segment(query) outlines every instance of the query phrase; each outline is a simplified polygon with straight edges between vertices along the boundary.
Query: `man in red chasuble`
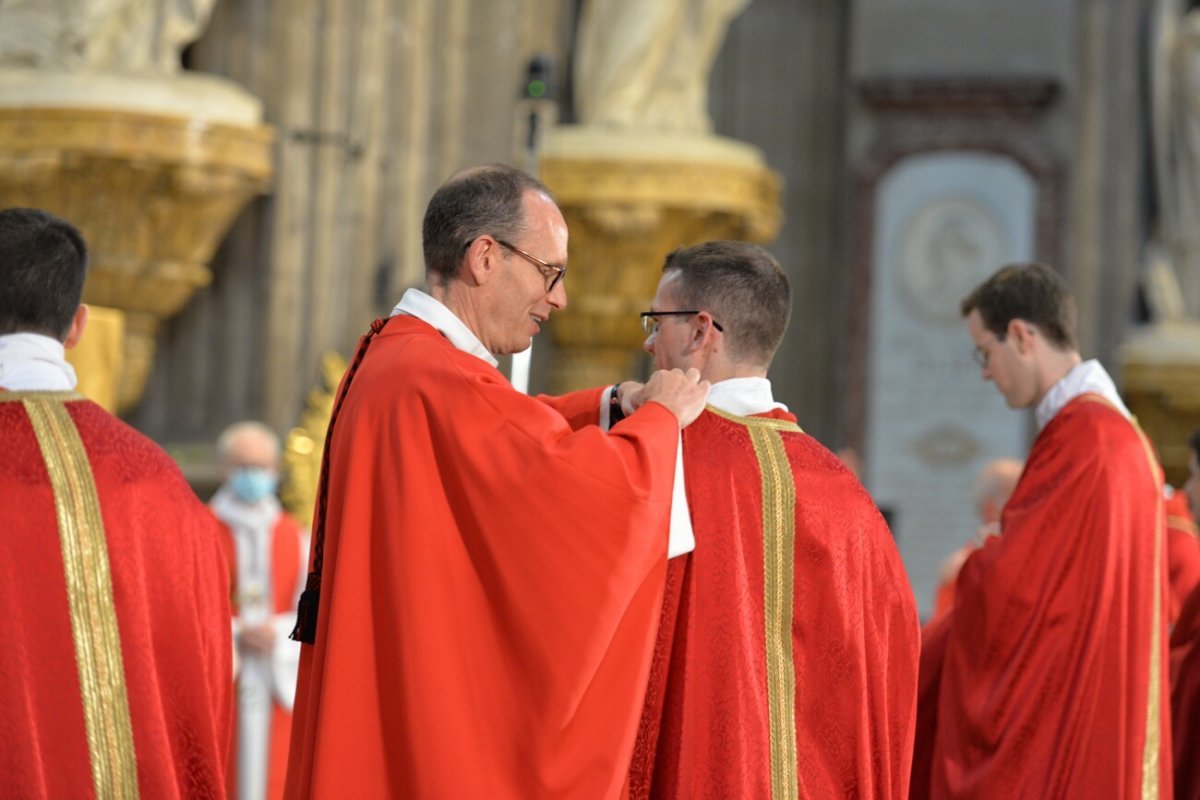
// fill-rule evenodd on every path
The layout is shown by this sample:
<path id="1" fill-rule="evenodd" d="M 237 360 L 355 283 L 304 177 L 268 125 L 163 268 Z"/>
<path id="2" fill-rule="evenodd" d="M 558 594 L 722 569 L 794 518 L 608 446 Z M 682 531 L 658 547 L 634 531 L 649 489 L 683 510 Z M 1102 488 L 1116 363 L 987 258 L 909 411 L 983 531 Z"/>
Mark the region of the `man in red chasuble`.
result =
<path id="1" fill-rule="evenodd" d="M 1172 632 L 1170 642 L 1173 737 L 1175 792 L 1178 800 L 1200 800 L 1200 588 L 1195 588 L 1186 599 Z M 1190 439 L 1188 456 L 1189 478 L 1182 493 L 1190 503 L 1191 508 L 1188 516 L 1194 523 L 1196 514 L 1200 514 L 1200 431 L 1196 431 Z M 1184 520 L 1179 520 L 1177 524 L 1182 528 Z"/>
<path id="2" fill-rule="evenodd" d="M 620 795 L 628 769 L 655 637 L 670 541 L 671 500 L 679 430 L 701 412 L 709 387 L 696 373 L 658 372 L 645 386 L 646 403 L 606 432 L 597 424 L 624 400 L 618 387 L 536 399 L 517 392 L 498 370 L 495 356 L 525 350 L 551 313 L 566 306 L 567 227 L 544 186 L 509 166 L 490 165 L 459 172 L 436 191 L 427 208 L 423 231 L 427 291 L 408 290 L 387 321 L 377 321 L 363 340 L 338 393 L 329 429 L 315 517 L 310 574 L 301 600 L 296 634 L 303 642 L 285 796 L 377 798 L 612 798 Z"/>
<path id="3" fill-rule="evenodd" d="M 790 315 L 790 286 L 777 261 L 762 247 L 738 242 L 711 242 L 669 254 L 652 308 L 641 316 L 649 336 L 645 345 L 657 368 L 693 368 L 713 384 L 708 407 L 683 433 L 683 469 L 696 545 L 692 554 L 670 561 L 658 639 L 627 792 L 632 798 L 905 798 L 907 793 L 914 721 L 919 629 L 914 598 L 891 534 L 868 494 L 840 460 L 798 427 L 795 416 L 774 399 L 767 372 Z"/>
<path id="4" fill-rule="evenodd" d="M 1018 485 L 1003 512 L 1000 535 L 989 537 L 961 567 L 953 610 L 930 645 L 943 652 L 930 792 L 933 797 L 1171 797 L 1170 718 L 1168 700 L 1165 531 L 1161 473 L 1149 443 L 1130 416 L 1103 367 L 1097 361 L 1082 361 L 1075 343 L 1073 302 L 1061 277 L 1043 265 L 1023 264 L 1004 267 L 973 291 L 961 304 L 984 380 L 992 380 L 1011 408 L 1033 408 L 1039 430 Z"/>
<path id="5" fill-rule="evenodd" d="M 63 354 L 82 337 L 88 310 L 80 302 L 87 266 L 86 244 L 72 225 L 45 212 L 11 208 L 0 215 L 0 643 L 0 796 L 28 798 L 222 798 L 230 726 L 232 657 L 228 576 L 215 519 L 194 495 L 175 464 L 153 443 L 75 391 L 75 374 Z"/>

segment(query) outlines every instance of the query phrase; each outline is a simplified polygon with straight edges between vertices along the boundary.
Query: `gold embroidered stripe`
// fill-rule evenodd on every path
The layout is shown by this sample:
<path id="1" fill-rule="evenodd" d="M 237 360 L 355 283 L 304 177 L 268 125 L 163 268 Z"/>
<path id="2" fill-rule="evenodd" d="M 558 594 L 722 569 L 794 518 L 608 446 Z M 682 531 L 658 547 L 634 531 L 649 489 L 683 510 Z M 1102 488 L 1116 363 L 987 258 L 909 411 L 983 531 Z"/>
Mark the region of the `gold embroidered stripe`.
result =
<path id="1" fill-rule="evenodd" d="M 770 430 L 785 431 L 803 433 L 802 429 L 795 423 L 767 417 L 747 416 L 738 416 L 707 404 L 705 410 L 725 419 L 744 425 L 752 429 L 757 428 L 762 428 Z"/>
<path id="2" fill-rule="evenodd" d="M 96 489 L 83 444 L 61 397 L 32 397 L 25 392 L 23 402 L 39 444 L 53 490 L 71 622 L 95 794 L 97 798 L 136 798 L 138 794 L 136 761 L 104 528 Z"/>
<path id="3" fill-rule="evenodd" d="M 772 795 L 773 800 L 792 800 L 799 797 L 797 768 L 797 748 L 795 718 L 795 674 L 792 644 L 795 514 L 795 489 L 780 433 L 776 426 L 750 424 L 748 430 L 759 465 L 762 485 L 764 562 L 764 594 Z M 750 422 L 779 422 L 757 418 Z"/>
<path id="4" fill-rule="evenodd" d="M 1166 535 L 1164 524 L 1164 507 L 1161 499 L 1156 505 L 1155 546 L 1152 591 L 1152 620 L 1146 726 L 1143 755 L 1141 797 L 1145 800 L 1152 800 L 1159 797 L 1159 780 L 1161 737 L 1161 663 L 1162 592 L 1161 577 L 1162 543 Z M 1149 465 L 1151 476 L 1158 476 L 1158 463 L 1148 438 L 1135 422 Z M 1156 495 L 1160 492 L 1157 479 L 1153 488 Z"/>

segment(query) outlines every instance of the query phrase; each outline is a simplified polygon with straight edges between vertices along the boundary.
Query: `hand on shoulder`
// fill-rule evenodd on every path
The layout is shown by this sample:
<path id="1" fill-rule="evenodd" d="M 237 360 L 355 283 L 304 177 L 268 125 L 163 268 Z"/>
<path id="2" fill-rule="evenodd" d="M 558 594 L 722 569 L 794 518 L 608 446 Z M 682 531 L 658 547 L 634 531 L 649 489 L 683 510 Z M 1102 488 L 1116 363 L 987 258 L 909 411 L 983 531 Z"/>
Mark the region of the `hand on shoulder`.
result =
<path id="1" fill-rule="evenodd" d="M 690 368 L 686 373 L 679 369 L 661 370 L 655 372 L 641 390 L 638 405 L 653 401 L 663 404 L 677 416 L 681 427 L 685 427 L 696 419 L 703 410 L 711 387 L 709 382 L 701 379 L 698 369 Z"/>

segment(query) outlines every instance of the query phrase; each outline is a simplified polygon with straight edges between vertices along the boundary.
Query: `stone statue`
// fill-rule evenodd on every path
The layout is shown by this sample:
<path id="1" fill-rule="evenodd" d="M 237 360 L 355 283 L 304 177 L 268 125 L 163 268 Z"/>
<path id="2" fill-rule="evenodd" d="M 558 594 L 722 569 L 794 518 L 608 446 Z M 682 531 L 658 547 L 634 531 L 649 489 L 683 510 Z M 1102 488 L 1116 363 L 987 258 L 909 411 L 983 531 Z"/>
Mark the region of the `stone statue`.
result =
<path id="1" fill-rule="evenodd" d="M 575 66 L 575 95 L 581 123 L 619 129 L 676 133 L 705 134 L 712 131 L 707 109 L 707 90 L 710 70 L 730 22 L 751 0 L 588 0 L 582 13 Z"/>
<path id="2" fill-rule="evenodd" d="M 1158 0 L 1153 30 L 1151 85 L 1154 157 L 1159 213 L 1157 241 L 1149 250 L 1145 282 L 1152 313 L 1157 320 L 1200 316 L 1200 9 L 1186 10 L 1187 0 Z"/>
<path id="3" fill-rule="evenodd" d="M 0 68 L 8 67 L 70 72 L 99 72 L 170 75 L 180 71 L 180 50 L 201 35 L 207 23 L 216 0 L 0 0 Z"/>

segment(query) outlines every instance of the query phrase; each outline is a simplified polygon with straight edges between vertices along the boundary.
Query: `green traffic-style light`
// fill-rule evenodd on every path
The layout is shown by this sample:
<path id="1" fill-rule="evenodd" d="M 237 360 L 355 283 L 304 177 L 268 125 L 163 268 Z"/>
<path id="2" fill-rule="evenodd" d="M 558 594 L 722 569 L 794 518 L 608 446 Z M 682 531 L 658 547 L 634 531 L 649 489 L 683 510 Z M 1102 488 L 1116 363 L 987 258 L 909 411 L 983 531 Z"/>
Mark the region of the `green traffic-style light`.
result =
<path id="1" fill-rule="evenodd" d="M 547 88 L 545 82 L 539 79 L 530 80 L 527 86 L 527 92 L 530 97 L 539 98 L 545 96 Z"/>

